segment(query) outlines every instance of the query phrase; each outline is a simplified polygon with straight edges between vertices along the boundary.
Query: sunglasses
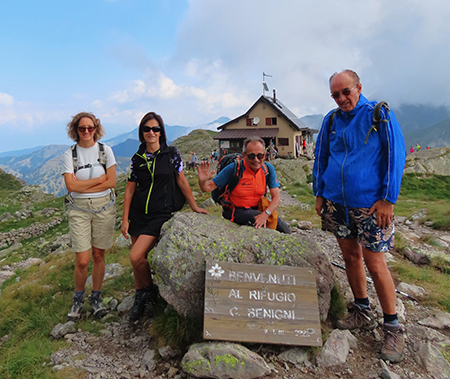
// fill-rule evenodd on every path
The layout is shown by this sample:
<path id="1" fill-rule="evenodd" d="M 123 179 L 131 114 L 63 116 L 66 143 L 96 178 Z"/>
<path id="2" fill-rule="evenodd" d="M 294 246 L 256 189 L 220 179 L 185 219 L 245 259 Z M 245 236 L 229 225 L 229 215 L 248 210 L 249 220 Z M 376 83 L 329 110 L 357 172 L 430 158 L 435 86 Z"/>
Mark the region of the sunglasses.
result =
<path id="1" fill-rule="evenodd" d="M 161 131 L 161 127 L 159 126 L 151 127 L 147 126 L 143 126 L 142 131 L 145 133 L 150 132 L 151 129 L 154 133 L 157 133 Z"/>
<path id="2" fill-rule="evenodd" d="M 97 128 L 93 126 L 88 126 L 90 127 L 78 127 L 78 130 L 83 133 L 87 131 L 86 130 L 90 133 L 91 133 Z"/>
<path id="3" fill-rule="evenodd" d="M 342 95 L 346 96 L 350 95 L 351 91 L 357 87 L 357 83 L 353 88 L 349 89 L 347 88 L 343 90 L 341 91 L 343 92 L 335 92 L 331 93 L 331 97 L 336 100 L 339 98 L 341 93 L 342 93 Z"/>
<path id="4" fill-rule="evenodd" d="M 265 154 L 261 153 L 257 154 L 251 153 L 252 154 L 247 154 L 247 156 L 250 160 L 254 160 L 256 156 L 259 160 L 262 160 L 265 156 Z"/>

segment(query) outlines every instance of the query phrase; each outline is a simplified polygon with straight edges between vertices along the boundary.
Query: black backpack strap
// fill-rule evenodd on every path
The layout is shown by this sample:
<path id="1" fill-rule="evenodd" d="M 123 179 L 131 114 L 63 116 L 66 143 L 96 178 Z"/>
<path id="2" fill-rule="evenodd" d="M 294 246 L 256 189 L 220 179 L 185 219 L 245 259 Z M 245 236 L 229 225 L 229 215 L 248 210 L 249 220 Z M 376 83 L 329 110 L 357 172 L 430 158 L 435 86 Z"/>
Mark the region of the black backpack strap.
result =
<path id="1" fill-rule="evenodd" d="M 98 161 L 102 166 L 104 168 L 105 174 L 107 171 L 106 164 L 107 162 L 105 149 L 103 143 L 98 142 L 99 152 L 99 156 Z"/>
<path id="2" fill-rule="evenodd" d="M 380 123 L 386 123 L 390 121 L 390 108 L 387 102 L 385 101 L 380 101 L 375 105 L 373 113 L 372 121 L 373 123 L 371 127 L 367 132 L 364 144 L 367 144 L 368 140 L 369 137 L 372 131 L 378 131 L 378 130 Z M 387 118 L 383 119 L 381 116 L 381 110 L 383 107 L 386 111 Z"/>
<path id="3" fill-rule="evenodd" d="M 234 163 L 233 175 L 227 189 L 229 192 L 233 191 L 236 187 L 241 179 L 242 178 L 245 167 L 242 163 L 242 159 L 236 159 Z"/>
<path id="4" fill-rule="evenodd" d="M 76 149 L 77 144 L 75 144 L 71 146 L 72 154 L 72 156 L 73 168 L 74 173 L 75 175 L 78 170 L 78 162 L 77 151 L 77 147 Z"/>
<path id="5" fill-rule="evenodd" d="M 328 136 L 331 132 L 331 128 L 334 122 L 336 115 L 339 110 L 339 108 L 336 108 L 332 113 L 329 118 L 328 123 Z"/>

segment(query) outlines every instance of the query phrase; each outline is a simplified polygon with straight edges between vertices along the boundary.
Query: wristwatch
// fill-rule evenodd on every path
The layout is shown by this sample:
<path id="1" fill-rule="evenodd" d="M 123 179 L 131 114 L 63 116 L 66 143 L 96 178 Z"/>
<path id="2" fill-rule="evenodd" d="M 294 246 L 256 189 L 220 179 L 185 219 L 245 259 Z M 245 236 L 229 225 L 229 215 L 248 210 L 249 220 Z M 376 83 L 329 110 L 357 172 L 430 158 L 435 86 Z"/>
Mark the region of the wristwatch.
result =
<path id="1" fill-rule="evenodd" d="M 271 216 L 271 212 L 267 209 L 266 208 L 265 213 L 269 216 Z"/>
<path id="2" fill-rule="evenodd" d="M 393 203 L 388 200 L 383 198 L 382 200 L 386 203 L 391 205 L 395 204 Z"/>

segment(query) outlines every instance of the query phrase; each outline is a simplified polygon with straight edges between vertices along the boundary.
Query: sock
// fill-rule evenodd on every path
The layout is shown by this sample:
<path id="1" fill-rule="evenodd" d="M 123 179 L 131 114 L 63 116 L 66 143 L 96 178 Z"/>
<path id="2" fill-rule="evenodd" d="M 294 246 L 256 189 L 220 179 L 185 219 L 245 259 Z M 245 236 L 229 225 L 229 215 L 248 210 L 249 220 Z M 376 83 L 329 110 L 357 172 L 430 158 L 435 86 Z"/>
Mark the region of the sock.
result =
<path id="1" fill-rule="evenodd" d="M 397 313 L 393 315 L 391 315 L 383 313 L 384 323 L 385 325 L 394 326 L 399 326 L 398 318 Z"/>
<path id="2" fill-rule="evenodd" d="M 101 294 L 101 290 L 98 291 L 92 290 L 92 294 L 94 297 L 98 297 L 99 298 Z"/>
<path id="3" fill-rule="evenodd" d="M 357 305 L 361 307 L 362 310 L 371 310 L 370 305 L 370 303 L 368 297 L 364 298 L 355 298 L 354 301 Z"/>
<path id="4" fill-rule="evenodd" d="M 75 291 L 74 294 L 73 298 L 76 299 L 83 301 L 84 301 L 85 290 L 84 289 L 81 291 Z"/>

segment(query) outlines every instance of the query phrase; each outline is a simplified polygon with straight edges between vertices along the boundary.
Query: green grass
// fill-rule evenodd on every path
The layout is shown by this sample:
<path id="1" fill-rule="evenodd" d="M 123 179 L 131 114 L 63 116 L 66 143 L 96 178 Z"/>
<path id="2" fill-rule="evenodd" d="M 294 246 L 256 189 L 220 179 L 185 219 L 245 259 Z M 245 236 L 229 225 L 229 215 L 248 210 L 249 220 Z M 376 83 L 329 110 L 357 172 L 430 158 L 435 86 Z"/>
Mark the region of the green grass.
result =
<path id="1" fill-rule="evenodd" d="M 432 266 L 418 267 L 407 261 L 404 260 L 400 261 L 392 262 L 392 268 L 393 276 L 402 281 L 419 286 L 424 288 L 426 293 L 426 298 L 420 301 L 421 304 L 425 305 L 438 307 L 446 311 L 450 311 L 450 293 L 447 288 L 450 288 L 450 276 L 438 268 Z"/>
<path id="2" fill-rule="evenodd" d="M 450 199 L 450 176 L 434 175 L 415 174 L 409 173 L 403 175 L 402 185 L 400 194 L 406 198 L 425 201 L 433 201 Z"/>
<path id="3" fill-rule="evenodd" d="M 420 222 L 431 221 L 433 229 L 446 230 L 450 230 L 450 176 L 414 174 L 404 174 L 400 195 L 395 207 L 395 213 L 400 216 L 404 216 L 409 217 L 422 209 L 427 209 L 427 214 Z"/>
<path id="4" fill-rule="evenodd" d="M 10 333 L 11 338 L 0 347 L 0 378 L 71 378 L 82 377 L 87 374 L 74 370 L 66 370 L 56 373 L 41 363 L 48 362 L 51 353 L 63 347 L 65 341 L 53 341 L 50 337 L 51 330 L 58 322 L 65 322 L 67 312 L 73 293 L 73 275 L 75 264 L 75 257 L 71 252 L 61 256 L 48 255 L 46 247 L 39 248 L 39 236 L 22 241 L 23 247 L 18 254 L 8 257 L 1 264 L 8 264 L 32 256 L 42 257 L 46 263 L 43 267 L 34 267 L 16 274 L 22 278 L 17 282 L 15 277 L 9 279 L 1 285 L 2 294 L 0 298 L 0 337 Z M 400 198 L 396 205 L 396 214 L 408 217 L 422 209 L 427 209 L 427 213 L 422 221 L 432 221 L 435 227 L 450 230 L 450 178 L 430 176 L 406 175 Z M 420 303 L 431 306 L 437 306 L 448 311 L 450 307 L 450 268 L 448 263 L 436 257 L 430 266 L 419 268 L 408 262 L 400 259 L 393 264 L 392 271 L 396 279 L 421 286 L 426 289 L 427 297 Z M 201 339 L 202 320 L 194 320 L 183 317 L 173 310 L 166 310 L 166 304 L 161 300 L 155 315 L 151 332 L 161 345 L 168 344 L 183 350 L 190 344 Z M 114 247 L 106 252 L 105 259 L 106 263 L 120 263 L 124 268 L 124 273 L 120 276 L 105 282 L 103 288 L 103 296 L 118 297 L 119 294 L 134 288 L 134 280 L 128 257 L 128 249 L 120 249 Z M 310 205 L 311 209 L 307 212 L 297 207 L 279 207 L 280 211 L 288 222 L 294 218 L 298 220 L 310 220 L 315 228 L 320 226 L 320 220 L 314 211 L 315 198 L 306 185 L 296 183 L 285 188 L 291 195 L 295 194 L 299 201 Z M 345 307 L 338 289 L 333 288 L 330 316 L 339 318 Z M 198 186 L 197 175 L 192 172 L 185 172 L 193 191 L 199 194 L 196 198 L 198 204 L 210 197 L 209 193 L 202 194 Z M 59 234 L 68 233 L 68 222 L 64 221 L 59 225 L 55 226 L 44 234 L 46 240 L 51 241 Z M 77 326 L 96 335 L 102 327 L 101 323 L 93 323 L 89 320 L 81 320 Z M 62 208 L 62 198 L 48 200 L 33 206 L 33 212 L 48 207 Z M 121 213 L 125 181 L 119 181 L 117 186 L 118 202 L 118 218 Z M 30 221 L 39 221 L 37 217 L 22 223 L 0 223 L 0 229 L 29 225 Z M 396 249 L 401 252 L 408 242 L 398 233 L 396 239 Z M 221 207 L 208 207 L 209 212 L 220 217 Z M 432 237 L 425 236 L 422 241 L 440 248 Z M 183 211 L 190 210 L 187 205 Z M 13 192 L 7 191 L 9 197 Z M 450 355 L 447 350 L 447 360 Z"/>
<path id="5" fill-rule="evenodd" d="M 202 337 L 203 321 L 202 319 L 196 319 L 179 315 L 174 309 L 166 308 L 165 304 L 161 303 L 152 321 L 151 332 L 159 341 L 159 345 L 169 345 L 182 351 L 185 351 L 190 344 L 201 341 Z"/>

